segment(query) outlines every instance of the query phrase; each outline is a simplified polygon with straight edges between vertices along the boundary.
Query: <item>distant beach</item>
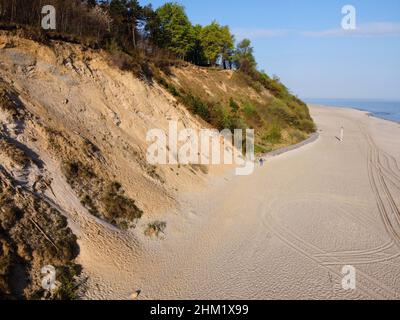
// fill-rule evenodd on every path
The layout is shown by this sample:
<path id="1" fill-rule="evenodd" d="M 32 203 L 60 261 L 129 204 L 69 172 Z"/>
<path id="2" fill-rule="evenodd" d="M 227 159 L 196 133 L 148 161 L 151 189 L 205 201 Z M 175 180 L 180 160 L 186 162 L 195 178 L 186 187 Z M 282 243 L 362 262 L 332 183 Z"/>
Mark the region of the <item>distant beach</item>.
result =
<path id="1" fill-rule="evenodd" d="M 347 99 L 304 99 L 307 103 L 319 105 L 350 108 L 368 112 L 375 117 L 400 123 L 400 101 L 379 100 Z"/>

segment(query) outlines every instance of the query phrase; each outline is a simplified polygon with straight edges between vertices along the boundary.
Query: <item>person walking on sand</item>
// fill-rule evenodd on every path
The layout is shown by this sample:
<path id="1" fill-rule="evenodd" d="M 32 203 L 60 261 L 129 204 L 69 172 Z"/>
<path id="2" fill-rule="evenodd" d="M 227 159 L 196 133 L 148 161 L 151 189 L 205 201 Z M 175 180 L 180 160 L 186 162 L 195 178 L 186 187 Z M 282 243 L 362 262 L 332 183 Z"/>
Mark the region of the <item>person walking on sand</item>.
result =
<path id="1" fill-rule="evenodd" d="M 260 167 L 263 167 L 264 165 L 265 160 L 262 158 L 260 158 L 259 161 Z"/>
<path id="2" fill-rule="evenodd" d="M 342 125 L 340 133 L 340 142 L 343 142 L 344 140 L 344 128 Z"/>

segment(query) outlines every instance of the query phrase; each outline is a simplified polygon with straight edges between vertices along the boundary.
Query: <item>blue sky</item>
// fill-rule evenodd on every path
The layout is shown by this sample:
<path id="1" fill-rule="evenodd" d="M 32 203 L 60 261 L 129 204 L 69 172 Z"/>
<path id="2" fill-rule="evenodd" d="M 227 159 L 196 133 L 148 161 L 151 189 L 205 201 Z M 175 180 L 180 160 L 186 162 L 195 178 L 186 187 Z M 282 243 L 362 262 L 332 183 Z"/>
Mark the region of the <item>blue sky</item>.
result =
<path id="1" fill-rule="evenodd" d="M 291 91 L 303 98 L 351 98 L 400 100 L 400 0 L 394 0 L 327 0 L 323 1 L 311 0 L 248 0 L 244 1 L 212 0 L 179 0 L 185 7 L 188 15 L 193 23 L 208 24 L 214 19 L 222 24 L 230 26 L 237 39 L 247 37 L 252 40 L 259 67 L 271 75 L 278 75 Z M 342 15 L 341 10 L 343 5 L 353 5 L 357 11 L 357 29 L 353 32 L 344 32 L 341 28 Z M 161 0 L 141 0 L 142 4 L 152 3 L 155 8 L 166 2 Z"/>

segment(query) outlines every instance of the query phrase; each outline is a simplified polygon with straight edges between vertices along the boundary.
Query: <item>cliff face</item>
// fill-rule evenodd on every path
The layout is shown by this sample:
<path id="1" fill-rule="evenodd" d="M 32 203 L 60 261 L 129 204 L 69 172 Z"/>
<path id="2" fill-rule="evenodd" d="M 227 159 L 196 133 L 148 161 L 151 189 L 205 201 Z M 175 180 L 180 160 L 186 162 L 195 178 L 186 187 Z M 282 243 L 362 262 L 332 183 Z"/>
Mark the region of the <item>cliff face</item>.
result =
<path id="1" fill-rule="evenodd" d="M 43 141 L 37 145 L 61 163 L 82 162 L 83 167 L 88 166 L 102 179 L 118 181 L 124 187 L 126 194 L 137 200 L 144 211 L 151 212 L 167 207 L 174 203 L 168 197 L 180 183 L 182 179 L 192 179 L 193 173 L 188 169 L 181 172 L 178 176 L 168 168 L 153 168 L 148 165 L 145 158 L 147 145 L 146 140 L 146 132 L 154 127 L 168 130 L 168 121 L 173 119 L 179 121 L 180 126 L 200 128 L 201 123 L 161 87 L 155 83 L 150 85 L 129 73 L 109 66 L 107 54 L 82 49 L 78 46 L 61 43 L 53 43 L 50 48 L 25 39 L 4 36 L 0 38 L 1 48 L 1 81 L 7 85 L 22 102 L 48 129 Z M 158 208 L 152 208 L 153 204 L 157 204 Z"/>
<path id="2" fill-rule="evenodd" d="M 79 234 L 80 225 L 78 221 L 81 215 L 107 222 L 122 229 L 135 227 L 140 219 L 151 222 L 159 213 L 177 204 L 175 199 L 178 190 L 186 184 L 203 182 L 207 171 L 196 167 L 152 167 L 146 161 L 146 134 L 149 129 L 156 128 L 168 129 L 168 121 L 172 119 L 179 121 L 180 126 L 200 128 L 200 122 L 162 88 L 155 83 L 150 85 L 131 74 L 109 66 L 108 56 L 101 52 L 87 51 L 78 46 L 64 43 L 53 43 L 49 46 L 5 33 L 0 33 L 0 129 L 1 207 L 10 204 L 10 209 L 2 209 L 1 218 L 2 225 L 1 234 L 1 274 L 3 285 L 0 292 L 9 297 L 31 297 L 41 290 L 41 277 L 40 268 L 47 264 L 54 264 L 61 267 L 73 262 L 78 252 L 64 256 L 57 250 L 51 254 L 45 253 L 58 247 L 62 249 L 77 244 L 70 229 L 65 229 L 66 234 L 58 235 L 58 222 L 41 223 L 40 217 L 52 214 L 56 222 L 66 216 L 72 229 Z M 15 287 L 11 270 L 15 270 L 15 266 L 21 266 L 26 283 Z M 13 235 L 26 224 L 30 224 L 31 235 L 15 240 Z M 19 218 L 9 221 L 13 211 L 25 213 Z M 27 203 L 43 203 L 43 211 L 33 204 L 27 207 Z M 143 224 L 136 232 L 143 232 Z"/>
<path id="3" fill-rule="evenodd" d="M 150 166 L 146 160 L 146 134 L 150 129 L 159 128 L 168 131 L 169 120 L 177 120 L 180 128 L 192 128 L 196 130 L 211 126 L 246 127 L 250 126 L 256 129 L 258 148 L 262 151 L 301 140 L 307 136 L 307 130 L 302 129 L 300 123 L 309 119 L 307 108 L 297 103 L 291 104 L 279 99 L 264 86 L 249 85 L 249 80 L 234 72 L 198 68 L 190 66 L 153 71 L 153 81 L 140 79 L 132 73 L 112 66 L 110 56 L 104 52 L 85 49 L 78 45 L 56 42 L 45 45 L 5 32 L 0 32 L 0 198 L 1 202 L 0 257 L 0 294 L 9 297 L 36 297 L 42 294 L 40 268 L 50 263 L 63 271 L 63 290 L 57 297 L 73 297 L 77 271 L 74 262 L 79 252 L 74 234 L 80 234 L 83 225 L 90 221 L 105 222 L 124 230 L 136 227 L 136 232 L 157 233 L 159 224 L 151 223 L 156 219 L 162 219 L 162 212 L 177 205 L 177 194 L 188 184 L 200 185 L 216 169 L 199 166 Z M 26 279 L 17 283 L 15 278 Z M 14 270 L 21 270 L 17 276 Z"/>

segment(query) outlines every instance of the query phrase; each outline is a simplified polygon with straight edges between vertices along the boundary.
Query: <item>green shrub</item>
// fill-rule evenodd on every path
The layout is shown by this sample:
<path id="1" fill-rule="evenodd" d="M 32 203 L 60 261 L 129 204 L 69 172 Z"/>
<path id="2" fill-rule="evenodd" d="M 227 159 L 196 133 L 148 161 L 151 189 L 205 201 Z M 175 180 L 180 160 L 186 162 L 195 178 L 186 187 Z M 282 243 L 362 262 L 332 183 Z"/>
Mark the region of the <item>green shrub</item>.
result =
<path id="1" fill-rule="evenodd" d="M 230 112 L 229 112 L 225 106 L 218 104 L 216 104 L 212 110 L 211 120 L 211 124 L 220 130 L 228 129 L 232 129 L 234 124 L 234 119 Z"/>
<path id="2" fill-rule="evenodd" d="M 239 106 L 233 98 L 230 98 L 229 103 L 231 110 L 235 113 L 237 113 L 238 112 L 240 107 Z"/>
<path id="3" fill-rule="evenodd" d="M 242 110 L 243 108 L 243 113 L 244 113 L 246 117 L 250 117 L 254 115 L 256 111 L 255 108 L 255 106 L 250 102 L 245 102 L 243 105 Z"/>
<path id="4" fill-rule="evenodd" d="M 299 121 L 298 128 L 299 129 L 308 133 L 312 133 L 316 131 L 316 128 L 314 122 L 311 120 L 305 119 L 303 119 Z"/>
<path id="5" fill-rule="evenodd" d="M 77 281 L 77 277 L 81 274 L 82 270 L 81 266 L 74 264 L 71 264 L 63 266 L 57 267 L 57 281 L 61 284 L 57 291 L 53 296 L 53 300 L 65 300 L 70 301 L 79 299 L 79 295 L 78 292 L 80 288 L 81 284 Z"/>
<path id="6" fill-rule="evenodd" d="M 208 104 L 199 98 L 195 96 L 190 93 L 183 95 L 182 100 L 183 104 L 187 106 L 194 114 L 198 115 L 204 120 L 209 123 L 211 119 L 211 115 Z"/>
<path id="7" fill-rule="evenodd" d="M 159 237 L 160 234 L 165 232 L 165 230 L 167 226 L 166 222 L 156 221 L 152 223 L 149 223 L 145 231 L 145 235 L 149 237 L 153 237 L 154 236 Z"/>
<path id="8" fill-rule="evenodd" d="M 269 147 L 264 146 L 257 144 L 255 144 L 255 154 L 264 154 L 271 151 L 272 149 Z"/>
<path id="9" fill-rule="evenodd" d="M 276 144 L 280 142 L 282 138 L 281 129 L 280 125 L 278 123 L 274 123 L 263 137 L 263 141 L 272 144 Z"/>
<path id="10" fill-rule="evenodd" d="M 296 123 L 297 122 L 297 118 L 293 111 L 282 101 L 277 99 L 273 99 L 269 108 L 270 112 L 274 117 L 280 121 L 282 121 L 287 124 L 292 125 Z"/>
<path id="11" fill-rule="evenodd" d="M 100 217 L 98 210 L 94 203 L 92 199 L 89 195 L 85 194 L 81 199 L 81 203 L 89 212 L 91 214 L 97 217 Z"/>
<path id="12" fill-rule="evenodd" d="M 300 129 L 295 129 L 291 131 L 290 134 L 292 141 L 292 143 L 297 143 L 302 141 L 306 139 L 307 137 L 307 136 L 304 132 L 299 130 Z"/>
<path id="13" fill-rule="evenodd" d="M 175 97 L 179 97 L 181 96 L 179 90 L 172 84 L 166 81 L 164 78 L 160 77 L 157 80 L 159 83 L 161 85 L 172 95 Z"/>
<path id="14" fill-rule="evenodd" d="M 135 201 L 129 198 L 124 195 L 120 184 L 116 182 L 112 182 L 107 188 L 101 200 L 104 207 L 105 215 L 106 219 L 113 224 L 118 225 L 123 221 L 128 222 L 126 221 L 133 222 L 141 218 L 143 214 L 143 211 L 139 209 L 136 205 Z"/>
<path id="15" fill-rule="evenodd" d="M 167 87 L 168 92 L 175 97 L 179 97 L 180 95 L 179 91 L 176 88 L 176 87 L 171 84 L 168 84 Z"/>
<path id="16" fill-rule="evenodd" d="M 95 173 L 89 167 L 85 166 L 82 162 L 78 161 L 69 161 L 62 164 L 62 171 L 66 177 L 69 184 L 73 184 L 75 182 L 83 181 L 94 178 L 96 177 Z"/>

